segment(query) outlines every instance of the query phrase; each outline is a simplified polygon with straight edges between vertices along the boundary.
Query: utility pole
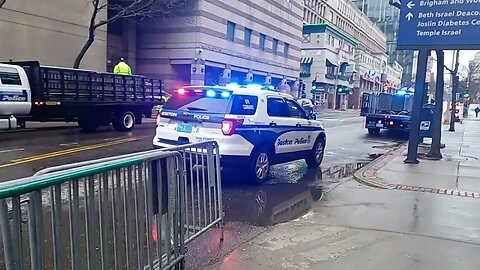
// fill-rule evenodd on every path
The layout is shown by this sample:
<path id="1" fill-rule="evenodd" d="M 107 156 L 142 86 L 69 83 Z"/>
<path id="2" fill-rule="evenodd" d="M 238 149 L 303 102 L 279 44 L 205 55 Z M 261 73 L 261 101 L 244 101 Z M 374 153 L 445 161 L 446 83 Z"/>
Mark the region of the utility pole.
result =
<path id="1" fill-rule="evenodd" d="M 404 163 L 411 164 L 418 164 L 419 162 L 417 158 L 419 140 L 421 116 L 423 104 L 423 100 L 425 88 L 425 82 L 427 66 L 428 57 L 430 54 L 430 50 L 420 50 L 419 52 L 415 85 L 414 101 L 413 104 L 410 130 L 407 157 Z"/>
<path id="2" fill-rule="evenodd" d="M 444 72 L 445 56 L 443 50 L 436 50 L 437 60 L 437 75 L 435 97 L 435 101 L 434 114 L 433 127 L 432 142 L 430 150 L 426 157 L 434 159 L 441 159 L 442 155 L 440 151 L 441 145 L 442 116 L 443 110 L 444 81 Z"/>

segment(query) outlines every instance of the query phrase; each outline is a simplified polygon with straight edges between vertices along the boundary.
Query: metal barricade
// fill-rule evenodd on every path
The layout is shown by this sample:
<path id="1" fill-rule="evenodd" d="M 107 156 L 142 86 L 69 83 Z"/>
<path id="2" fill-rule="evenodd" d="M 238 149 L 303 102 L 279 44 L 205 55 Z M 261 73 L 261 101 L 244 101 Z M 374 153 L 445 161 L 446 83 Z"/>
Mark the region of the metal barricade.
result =
<path id="1" fill-rule="evenodd" d="M 185 169 L 184 179 L 185 183 L 185 207 L 186 217 L 185 221 L 186 233 L 185 241 L 187 244 L 206 231 L 218 225 L 220 228 L 220 240 L 223 240 L 223 219 L 224 215 L 222 201 L 221 170 L 220 164 L 219 145 L 214 141 L 205 141 L 205 142 L 166 148 L 159 150 L 151 150 L 139 154 L 152 154 L 161 151 L 177 151 L 181 153 L 183 165 Z M 58 166 L 44 169 L 36 173 L 35 176 L 77 167 L 118 159 L 119 157 L 111 157 L 108 158 Z M 127 154 L 120 157 L 125 158 L 131 157 L 138 154 Z"/>
<path id="2" fill-rule="evenodd" d="M 187 231 L 185 238 L 187 244 L 202 234 L 215 226 L 219 226 L 220 232 L 220 241 L 223 241 L 224 234 L 223 221 L 224 214 L 222 200 L 221 169 L 220 163 L 219 146 L 215 141 L 208 141 L 206 142 L 166 148 L 170 151 L 177 151 L 181 153 L 183 164 L 185 171 L 184 177 L 185 181 L 185 209 L 186 215 L 185 222 Z"/>
<path id="3" fill-rule="evenodd" d="M 124 158 L 76 167 L 12 181 L 0 183 L 0 226 L 1 236 L 0 257 L 0 269 L 10 269 L 169 269 L 181 266 L 185 252 L 185 201 L 184 162 L 179 152 L 167 151 L 156 151 L 147 153 L 141 153 Z"/>

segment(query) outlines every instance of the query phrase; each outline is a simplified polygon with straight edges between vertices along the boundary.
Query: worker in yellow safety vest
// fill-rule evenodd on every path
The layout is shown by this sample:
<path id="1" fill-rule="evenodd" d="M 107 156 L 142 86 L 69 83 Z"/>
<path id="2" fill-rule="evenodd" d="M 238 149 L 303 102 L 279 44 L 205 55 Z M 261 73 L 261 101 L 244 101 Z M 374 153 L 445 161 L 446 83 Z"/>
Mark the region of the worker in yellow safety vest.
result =
<path id="1" fill-rule="evenodd" d="M 116 74 L 125 75 L 132 75 L 132 72 L 130 66 L 125 62 L 124 58 L 120 58 L 120 62 L 114 67 L 114 71 L 112 71 Z"/>

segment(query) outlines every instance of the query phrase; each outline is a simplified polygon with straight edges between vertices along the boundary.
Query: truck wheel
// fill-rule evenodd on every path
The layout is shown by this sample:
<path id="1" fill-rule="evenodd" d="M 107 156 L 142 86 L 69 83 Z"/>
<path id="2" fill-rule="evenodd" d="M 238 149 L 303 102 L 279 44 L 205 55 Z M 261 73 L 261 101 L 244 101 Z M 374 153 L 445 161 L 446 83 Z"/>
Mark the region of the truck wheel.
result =
<path id="1" fill-rule="evenodd" d="M 116 114 L 113 124 L 114 128 L 118 131 L 128 131 L 132 130 L 135 125 L 135 117 L 133 113 L 128 111 Z"/>
<path id="2" fill-rule="evenodd" d="M 98 127 L 99 125 L 94 121 L 90 118 L 84 117 L 86 118 L 82 117 L 78 119 L 78 123 L 81 129 L 88 132 L 95 131 Z"/>

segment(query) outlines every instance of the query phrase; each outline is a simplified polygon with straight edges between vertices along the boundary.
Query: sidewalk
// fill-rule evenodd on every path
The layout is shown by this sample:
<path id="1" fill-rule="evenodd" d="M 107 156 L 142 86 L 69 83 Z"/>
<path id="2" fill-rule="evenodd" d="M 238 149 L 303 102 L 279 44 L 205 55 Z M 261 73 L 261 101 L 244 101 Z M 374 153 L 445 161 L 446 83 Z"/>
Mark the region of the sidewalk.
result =
<path id="1" fill-rule="evenodd" d="M 445 158 L 439 162 L 422 159 L 419 165 L 403 165 L 406 147 L 401 147 L 380 158 L 357 173 L 357 179 L 377 188 L 368 187 L 355 181 L 346 181 L 325 195 L 323 200 L 313 206 L 311 211 L 298 219 L 270 227 L 254 239 L 245 243 L 209 266 L 198 268 L 207 270 L 308 269 L 348 270 L 353 269 L 384 270 L 418 269 L 461 270 L 477 269 L 480 262 L 479 254 L 480 250 L 480 200 L 465 197 L 480 197 L 480 163 L 478 159 L 480 155 L 480 121 L 467 120 L 462 124 L 458 124 L 456 133 L 444 131 L 442 141 L 447 147 L 441 151 Z"/>
<path id="2" fill-rule="evenodd" d="M 448 132 L 448 126 L 443 125 L 442 142 L 447 146 L 442 151 L 443 159 L 438 161 L 428 160 L 422 157 L 430 150 L 426 147 L 419 147 L 419 156 L 420 164 L 416 165 L 408 164 L 404 164 L 403 161 L 406 157 L 407 145 L 403 146 L 378 159 L 356 173 L 355 177 L 359 181 L 374 187 L 389 189 L 395 189 L 428 192 L 442 194 L 480 198 L 480 119 L 465 119 L 462 124 L 456 124 L 456 132 Z"/>

